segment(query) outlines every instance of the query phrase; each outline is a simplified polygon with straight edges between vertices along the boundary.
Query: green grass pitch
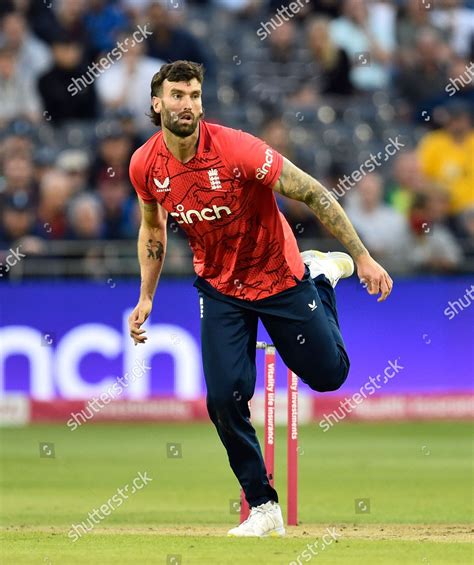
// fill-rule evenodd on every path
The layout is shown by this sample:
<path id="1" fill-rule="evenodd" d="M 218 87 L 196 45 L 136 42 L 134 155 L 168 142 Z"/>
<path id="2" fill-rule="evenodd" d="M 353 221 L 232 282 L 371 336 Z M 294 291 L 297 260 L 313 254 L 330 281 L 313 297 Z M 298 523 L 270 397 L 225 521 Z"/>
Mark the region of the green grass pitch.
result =
<path id="1" fill-rule="evenodd" d="M 238 522 L 239 487 L 227 463 L 226 454 L 211 423 L 175 424 L 86 424 L 72 433 L 65 425 L 37 425 L 25 428 L 0 429 L 1 451 L 1 495 L 2 539 L 0 561 L 6 564 L 168 564 L 177 565 L 200 564 L 275 564 L 306 563 L 365 565 L 403 564 L 407 565 L 472 564 L 472 427 L 469 423 L 354 424 L 342 422 L 326 433 L 316 425 L 300 427 L 299 486 L 299 526 L 288 528 L 288 537 L 277 539 L 246 539 L 226 538 L 226 531 Z M 153 480 L 131 496 L 75 543 L 67 536 L 71 525 L 85 521 L 89 512 L 103 504 L 140 473 L 146 473 Z M 285 514 L 286 508 L 286 427 L 277 429 L 276 482 Z M 340 537 L 317 554 L 303 554 L 308 544 L 320 540 L 327 527 L 334 527 Z M 40 443 L 54 444 L 54 459 L 50 444 L 40 452 Z"/>

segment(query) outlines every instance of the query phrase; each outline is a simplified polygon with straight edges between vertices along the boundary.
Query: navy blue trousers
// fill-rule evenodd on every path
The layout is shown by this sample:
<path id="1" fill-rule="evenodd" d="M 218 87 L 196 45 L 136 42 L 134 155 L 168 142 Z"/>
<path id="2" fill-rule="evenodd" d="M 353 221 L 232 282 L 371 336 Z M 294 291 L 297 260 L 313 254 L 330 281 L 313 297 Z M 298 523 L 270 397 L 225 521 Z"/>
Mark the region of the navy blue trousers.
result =
<path id="1" fill-rule="evenodd" d="M 270 500 L 278 501 L 277 493 L 270 484 L 256 432 L 251 423 L 248 403 L 254 394 L 256 379 L 256 346 L 258 318 L 262 322 L 285 365 L 297 374 L 311 389 L 321 392 L 337 390 L 346 380 L 349 369 L 349 361 L 339 327 L 334 290 L 323 274 L 312 280 L 306 267 L 304 278 L 293 287 L 270 297 L 254 301 L 247 301 L 227 296 L 217 291 L 203 279 L 198 276 L 194 284 L 198 289 L 200 299 L 202 356 L 207 389 L 207 407 L 210 417 L 227 452 L 231 467 L 244 491 L 250 506 L 256 506 Z"/>

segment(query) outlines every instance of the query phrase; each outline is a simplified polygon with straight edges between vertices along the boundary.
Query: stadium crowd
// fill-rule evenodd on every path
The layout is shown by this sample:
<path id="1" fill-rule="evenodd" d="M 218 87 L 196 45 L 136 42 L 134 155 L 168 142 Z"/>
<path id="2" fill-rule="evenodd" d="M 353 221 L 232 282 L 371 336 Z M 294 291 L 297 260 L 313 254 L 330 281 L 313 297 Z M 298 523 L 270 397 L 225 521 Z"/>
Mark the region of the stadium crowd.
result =
<path id="1" fill-rule="evenodd" d="M 5 267 L 8 256 L 65 259 L 72 248 L 81 261 L 100 256 L 104 245 L 113 246 L 119 258 L 121 246 L 136 239 L 139 219 L 136 197 L 127 176 L 131 153 L 155 131 L 147 115 L 150 103 L 150 79 L 164 62 L 184 58 L 205 64 L 204 104 L 206 119 L 248 131 L 260 137 L 327 186 L 346 211 L 373 255 L 396 273 L 474 271 L 474 9 L 473 2 L 456 0 L 401 0 L 397 1 L 343 0 L 301 0 L 285 3 L 279 0 L 1 0 L 0 15 L 0 263 Z M 280 205 L 303 248 L 335 246 L 306 206 L 279 196 Z M 189 269 L 189 250 L 182 234 L 171 224 L 168 268 L 177 272 Z"/>

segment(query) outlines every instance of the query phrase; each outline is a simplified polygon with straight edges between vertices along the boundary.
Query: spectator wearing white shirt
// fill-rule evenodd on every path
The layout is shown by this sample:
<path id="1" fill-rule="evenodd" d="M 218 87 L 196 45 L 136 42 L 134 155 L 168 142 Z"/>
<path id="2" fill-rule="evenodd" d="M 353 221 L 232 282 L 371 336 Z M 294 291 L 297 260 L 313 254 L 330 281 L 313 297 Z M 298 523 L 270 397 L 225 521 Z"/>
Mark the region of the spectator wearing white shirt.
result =
<path id="1" fill-rule="evenodd" d="M 404 216 L 383 202 L 383 183 L 380 175 L 373 173 L 367 175 L 361 179 L 356 188 L 348 197 L 348 201 L 345 210 L 364 243 L 376 260 L 381 261 L 386 268 L 395 268 L 398 272 L 407 269 L 411 239 L 409 225 Z"/>
<path id="2" fill-rule="evenodd" d="M 344 0 L 343 15 L 331 22 L 330 29 L 331 38 L 336 44 L 347 52 L 352 61 L 351 80 L 355 88 L 364 91 L 387 88 L 389 82 L 390 64 L 395 45 L 395 9 L 392 5 L 379 2 L 370 3 L 368 7 L 362 0 Z"/>
<path id="3" fill-rule="evenodd" d="M 4 126 L 11 120 L 22 117 L 34 122 L 39 121 L 41 105 L 37 90 L 32 80 L 27 76 L 22 75 L 20 70 L 17 68 L 15 52 L 9 47 L 0 45 L 0 127 Z"/>
<path id="4" fill-rule="evenodd" d="M 14 51 L 16 55 L 17 66 L 22 76 L 28 75 L 32 80 L 36 80 L 40 75 L 47 71 L 52 64 L 52 56 L 51 51 L 47 44 L 35 37 L 28 29 L 26 21 L 23 15 L 18 12 L 10 12 L 5 15 L 1 22 L 1 27 L 0 40 Z"/>
<path id="5" fill-rule="evenodd" d="M 446 33 L 449 37 L 449 43 L 456 54 L 463 57 L 470 58 L 474 55 L 473 51 L 474 47 L 474 10 L 468 7 L 464 7 L 459 0 L 444 0 L 442 8 L 431 11 L 431 21 L 434 26 Z"/>

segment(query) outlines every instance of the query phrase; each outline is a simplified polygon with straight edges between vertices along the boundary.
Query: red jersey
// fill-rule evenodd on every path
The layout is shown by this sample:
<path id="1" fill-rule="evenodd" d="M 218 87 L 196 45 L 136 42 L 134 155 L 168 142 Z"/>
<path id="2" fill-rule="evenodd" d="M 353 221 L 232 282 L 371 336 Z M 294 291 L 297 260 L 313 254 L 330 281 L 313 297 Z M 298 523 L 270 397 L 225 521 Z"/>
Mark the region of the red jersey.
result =
<path id="1" fill-rule="evenodd" d="M 194 271 L 219 292 L 240 299 L 253 300 L 265 298 L 296 285 L 296 278 L 303 278 L 304 267 L 293 232 L 278 208 L 272 187 L 280 176 L 283 162 L 282 156 L 259 139 L 245 132 L 201 121 L 198 147 L 195 156 L 184 165 L 167 149 L 161 130 L 155 134 L 133 154 L 130 165 L 130 178 L 140 198 L 146 202 L 158 202 L 187 234 L 194 257 Z"/>

